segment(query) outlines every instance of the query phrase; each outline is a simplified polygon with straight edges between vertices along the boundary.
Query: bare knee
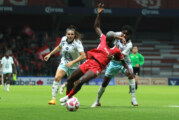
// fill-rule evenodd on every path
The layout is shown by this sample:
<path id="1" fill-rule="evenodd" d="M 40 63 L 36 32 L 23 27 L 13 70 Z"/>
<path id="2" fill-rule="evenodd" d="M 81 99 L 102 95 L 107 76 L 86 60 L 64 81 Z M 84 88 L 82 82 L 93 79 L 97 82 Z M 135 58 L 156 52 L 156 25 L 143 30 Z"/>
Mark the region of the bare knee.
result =
<path id="1" fill-rule="evenodd" d="M 53 79 L 57 82 L 59 82 L 62 78 L 62 76 L 58 75 L 60 76 L 55 76 L 55 79 Z"/>

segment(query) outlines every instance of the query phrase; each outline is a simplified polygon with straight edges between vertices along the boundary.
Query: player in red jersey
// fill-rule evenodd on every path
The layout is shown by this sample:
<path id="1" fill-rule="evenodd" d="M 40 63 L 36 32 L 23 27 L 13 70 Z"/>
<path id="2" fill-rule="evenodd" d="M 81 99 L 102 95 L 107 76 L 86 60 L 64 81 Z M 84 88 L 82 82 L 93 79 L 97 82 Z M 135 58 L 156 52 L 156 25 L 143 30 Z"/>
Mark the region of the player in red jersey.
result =
<path id="1" fill-rule="evenodd" d="M 103 34 L 100 28 L 100 20 L 101 14 L 104 4 L 99 4 L 98 7 L 98 14 L 95 21 L 94 26 L 95 29 L 97 34 L 101 37 L 100 39 L 101 41 L 98 47 L 87 52 L 87 59 L 83 64 L 79 66 L 79 68 L 75 70 L 72 74 L 67 80 L 68 84 L 67 85 L 67 89 L 66 96 L 60 99 L 61 104 L 62 103 L 65 103 L 66 101 L 80 90 L 83 84 L 89 81 L 94 78 L 104 69 L 111 59 L 112 57 L 117 58 L 122 61 L 123 65 L 128 69 L 128 67 L 126 63 L 123 61 L 124 57 L 120 50 L 115 46 L 114 45 L 114 40 L 119 36 L 116 36 L 115 32 L 111 31 L 107 32 L 106 36 Z M 74 82 L 77 81 L 78 81 L 77 85 L 74 86 Z"/>

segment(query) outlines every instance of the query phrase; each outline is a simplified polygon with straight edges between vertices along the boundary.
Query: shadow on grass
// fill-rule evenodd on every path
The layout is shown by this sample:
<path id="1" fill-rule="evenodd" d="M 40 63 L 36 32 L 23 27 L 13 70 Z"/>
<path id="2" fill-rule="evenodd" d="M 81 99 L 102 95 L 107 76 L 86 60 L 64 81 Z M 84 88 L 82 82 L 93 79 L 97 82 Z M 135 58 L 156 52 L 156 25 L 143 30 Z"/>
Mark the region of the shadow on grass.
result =
<path id="1" fill-rule="evenodd" d="M 79 105 L 81 106 L 80 109 L 105 109 L 118 108 L 126 108 L 135 109 L 139 107 L 140 106 L 134 106 L 136 107 L 132 106 L 100 106 L 99 108 L 99 106 L 92 108 L 90 106 L 84 105 Z"/>

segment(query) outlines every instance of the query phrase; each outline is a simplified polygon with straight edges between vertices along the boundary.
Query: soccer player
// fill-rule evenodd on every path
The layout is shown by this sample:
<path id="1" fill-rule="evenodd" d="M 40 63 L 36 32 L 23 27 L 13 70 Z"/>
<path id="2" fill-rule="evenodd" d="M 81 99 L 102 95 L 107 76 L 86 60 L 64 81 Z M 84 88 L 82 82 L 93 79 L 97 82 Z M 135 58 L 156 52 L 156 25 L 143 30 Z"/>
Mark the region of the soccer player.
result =
<path id="1" fill-rule="evenodd" d="M 10 52 L 6 51 L 5 55 L 2 59 L 1 61 L 1 65 L 3 70 L 2 72 L 3 72 L 4 88 L 4 92 L 5 91 L 7 90 L 9 93 L 10 89 L 10 82 L 12 75 L 13 71 L 16 75 L 17 73 L 17 71 L 12 57 L 8 55 L 10 54 L 8 53 Z"/>
<path id="2" fill-rule="evenodd" d="M 104 8 L 103 9 L 104 4 L 100 4 L 102 3 L 98 4 L 98 14 L 95 20 L 94 27 L 96 32 L 100 37 L 100 43 L 96 49 L 93 49 L 87 52 L 87 59 L 83 64 L 79 66 L 79 68 L 75 70 L 72 74 L 67 80 L 68 84 L 67 87 L 66 96 L 60 99 L 61 104 L 62 103 L 66 102 L 69 98 L 76 94 L 81 88 L 83 84 L 89 81 L 97 76 L 106 66 L 109 62 L 111 57 L 112 58 L 118 58 L 118 60 L 122 60 L 121 61 L 126 68 L 128 68 L 127 64 L 124 61 L 124 57 L 121 52 L 114 44 L 115 37 L 117 37 L 113 31 L 111 31 L 107 32 L 106 36 L 103 34 L 100 28 L 100 22 L 101 14 Z M 75 86 L 74 83 L 75 81 L 79 81 L 78 82 Z"/>
<path id="3" fill-rule="evenodd" d="M 131 72 L 131 74 L 128 73 L 126 69 L 127 68 L 124 68 L 122 63 L 120 61 L 112 60 L 110 61 L 109 65 L 106 70 L 104 79 L 102 84 L 99 89 L 97 97 L 97 99 L 93 104 L 91 107 L 101 106 L 100 100 L 102 96 L 105 91 L 106 88 L 110 81 L 116 74 L 120 72 L 121 73 L 127 76 L 129 80 L 129 85 L 130 91 L 132 98 L 131 102 L 133 106 L 138 106 L 137 99 L 136 101 L 135 94 L 135 82 L 134 77 L 133 70 L 130 58 L 129 57 L 129 53 L 132 48 L 132 43 L 130 39 L 132 35 L 132 28 L 130 26 L 126 25 L 124 25 L 121 32 L 116 32 L 117 35 L 121 36 L 121 38 L 115 40 L 115 45 L 121 50 L 123 55 L 124 55 L 124 59 L 125 61 L 128 65 Z"/>
<path id="4" fill-rule="evenodd" d="M 134 53 L 130 54 L 130 58 L 132 62 L 133 70 L 134 70 L 135 78 L 136 90 L 138 87 L 138 81 L 140 73 L 140 65 L 141 67 L 144 63 L 144 56 L 143 58 L 142 54 L 138 53 L 138 49 L 137 46 L 135 46 L 132 48 L 132 52 Z"/>
<path id="5" fill-rule="evenodd" d="M 51 100 L 47 103 L 50 105 L 56 105 L 56 97 L 58 90 L 59 86 L 59 82 L 65 75 L 69 76 L 80 64 L 80 62 L 81 60 L 86 58 L 86 57 L 83 46 L 81 42 L 80 34 L 76 31 L 74 26 L 70 26 L 70 27 L 66 29 L 66 36 L 62 37 L 61 43 L 51 52 L 47 55 L 44 58 L 45 61 L 49 61 L 48 60 L 51 56 L 52 55 L 60 51 L 61 49 L 61 52 L 62 56 L 61 61 L 57 69 L 54 81 L 52 87 L 52 100 Z"/>

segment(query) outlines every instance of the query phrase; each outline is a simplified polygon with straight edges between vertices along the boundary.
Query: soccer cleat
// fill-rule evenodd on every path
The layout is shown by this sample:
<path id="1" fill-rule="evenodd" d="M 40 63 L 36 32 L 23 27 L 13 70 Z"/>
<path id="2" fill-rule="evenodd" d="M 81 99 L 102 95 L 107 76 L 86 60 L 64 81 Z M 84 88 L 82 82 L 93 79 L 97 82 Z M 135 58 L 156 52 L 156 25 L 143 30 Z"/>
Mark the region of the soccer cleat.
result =
<path id="1" fill-rule="evenodd" d="M 99 102 L 94 102 L 93 105 L 90 106 L 93 108 L 99 106 L 101 106 L 101 103 Z"/>
<path id="2" fill-rule="evenodd" d="M 61 102 L 61 106 L 65 106 L 66 104 L 66 102 L 62 103 Z"/>
<path id="3" fill-rule="evenodd" d="M 131 104 L 134 106 L 138 106 L 138 104 L 136 98 L 132 98 Z"/>
<path id="4" fill-rule="evenodd" d="M 62 95 L 63 95 L 64 87 L 65 89 L 65 84 L 62 84 L 60 87 L 59 93 Z"/>
<path id="5" fill-rule="evenodd" d="M 47 103 L 50 105 L 56 105 L 56 101 L 57 100 L 53 99 Z"/>
<path id="6" fill-rule="evenodd" d="M 63 103 L 67 101 L 68 100 L 68 96 L 64 96 L 66 97 L 60 98 L 60 102 Z"/>

